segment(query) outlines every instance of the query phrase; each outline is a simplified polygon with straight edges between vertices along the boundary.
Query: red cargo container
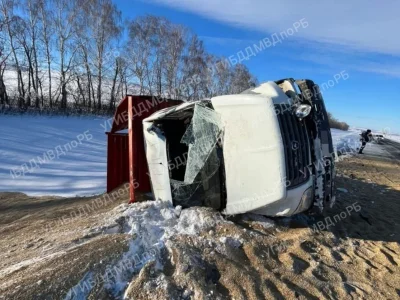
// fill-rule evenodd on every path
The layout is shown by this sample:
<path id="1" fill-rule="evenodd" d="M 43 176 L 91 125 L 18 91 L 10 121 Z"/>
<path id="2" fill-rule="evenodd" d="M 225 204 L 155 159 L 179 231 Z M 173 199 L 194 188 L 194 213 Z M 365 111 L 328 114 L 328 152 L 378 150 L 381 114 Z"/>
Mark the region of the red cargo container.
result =
<path id="1" fill-rule="evenodd" d="M 150 180 L 148 176 L 148 169 L 144 147 L 144 142 L 142 121 L 156 111 L 182 103 L 184 101 L 148 96 L 133 96 L 129 95 L 122 100 L 118 107 L 114 116 L 111 131 L 106 133 L 108 138 L 107 165 L 107 193 L 128 181 L 130 185 L 130 203 L 135 202 L 135 185 L 137 191 L 146 192 L 151 192 Z M 119 132 L 128 129 L 128 132 Z"/>

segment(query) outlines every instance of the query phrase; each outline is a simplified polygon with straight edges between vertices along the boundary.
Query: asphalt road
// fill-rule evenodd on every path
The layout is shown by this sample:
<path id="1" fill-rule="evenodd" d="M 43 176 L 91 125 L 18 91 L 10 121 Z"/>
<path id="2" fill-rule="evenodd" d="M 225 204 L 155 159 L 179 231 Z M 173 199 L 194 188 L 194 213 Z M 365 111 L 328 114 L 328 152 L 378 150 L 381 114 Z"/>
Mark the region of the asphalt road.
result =
<path id="1" fill-rule="evenodd" d="M 400 143 L 391 140 L 388 140 L 384 141 L 382 146 L 386 149 L 385 150 L 389 152 L 393 158 L 394 158 L 399 161 L 400 161 Z"/>
<path id="2" fill-rule="evenodd" d="M 364 151 L 364 155 L 368 157 L 375 158 L 379 158 L 385 160 L 392 160 L 398 163 L 400 163 L 400 143 L 387 139 L 386 139 L 377 144 L 378 143 L 373 143 L 367 144 L 367 146 Z"/>

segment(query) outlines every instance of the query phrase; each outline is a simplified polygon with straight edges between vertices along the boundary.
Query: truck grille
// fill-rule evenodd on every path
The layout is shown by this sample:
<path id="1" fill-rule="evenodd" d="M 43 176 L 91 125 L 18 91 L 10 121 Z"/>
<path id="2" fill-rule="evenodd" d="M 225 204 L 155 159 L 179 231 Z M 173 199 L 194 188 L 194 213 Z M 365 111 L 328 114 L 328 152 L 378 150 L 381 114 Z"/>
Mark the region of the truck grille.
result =
<path id="1" fill-rule="evenodd" d="M 307 167 L 309 164 L 310 158 L 310 150 L 307 131 L 305 122 L 298 119 L 292 112 L 290 106 L 283 104 L 285 105 L 275 105 L 275 107 L 281 131 L 283 143 L 285 151 L 286 171 L 287 188 L 293 188 L 307 181 L 308 181 L 310 175 Z"/>

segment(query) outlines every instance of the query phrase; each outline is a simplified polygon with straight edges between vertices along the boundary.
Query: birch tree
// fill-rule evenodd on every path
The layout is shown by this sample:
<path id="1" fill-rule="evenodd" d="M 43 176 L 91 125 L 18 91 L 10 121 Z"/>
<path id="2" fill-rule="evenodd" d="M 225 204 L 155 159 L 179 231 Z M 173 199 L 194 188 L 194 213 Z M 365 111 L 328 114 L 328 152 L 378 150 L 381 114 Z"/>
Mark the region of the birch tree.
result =
<path id="1" fill-rule="evenodd" d="M 43 103 L 43 97 L 42 86 L 41 81 L 39 77 L 39 70 L 38 51 L 40 46 L 38 36 L 39 28 L 40 24 L 39 23 L 40 17 L 39 12 L 40 4 L 40 0 L 24 0 L 23 5 L 26 15 L 25 27 L 27 38 L 26 46 L 29 48 L 29 58 L 27 55 L 29 66 L 29 73 L 31 77 L 32 85 L 34 92 L 35 103 L 35 107 L 39 107 L 41 99 Z"/>
<path id="2" fill-rule="evenodd" d="M 85 12 L 85 16 L 93 44 L 94 55 L 93 56 L 93 66 L 96 72 L 97 84 L 96 92 L 97 106 L 100 109 L 102 105 L 103 79 L 103 73 L 106 72 L 105 67 L 111 56 L 109 54 L 113 49 L 113 41 L 117 40 L 121 32 L 121 28 L 120 24 L 121 18 L 121 13 L 113 3 L 111 0 L 87 0 L 83 6 L 83 11 Z"/>
<path id="3" fill-rule="evenodd" d="M 136 19 L 131 21 L 128 26 L 128 38 L 125 50 L 126 55 L 125 56 L 128 63 L 128 73 L 127 75 L 130 80 L 133 80 L 133 83 L 137 83 L 139 87 L 139 94 L 142 95 L 148 90 L 145 88 L 146 72 L 148 69 L 149 60 L 151 55 L 151 51 L 152 45 L 151 40 L 152 30 L 150 22 L 144 17 L 140 17 Z"/>
<path id="4" fill-rule="evenodd" d="M 180 92 L 179 97 L 182 97 L 187 100 L 198 99 L 206 97 L 206 92 L 204 89 L 204 83 L 207 79 L 207 54 L 204 48 L 203 44 L 196 35 L 191 35 L 189 43 L 187 53 L 183 59 L 184 64 L 183 71 L 183 78 L 179 88 Z"/>
<path id="5" fill-rule="evenodd" d="M 8 99 L 8 97 L 6 87 L 4 83 L 4 74 L 6 67 L 6 62 L 10 54 L 6 54 L 5 43 L 5 39 L 3 30 L 5 23 L 4 19 L 0 18 L 0 103 L 2 106 L 7 105 L 9 104 Z"/>
<path id="6" fill-rule="evenodd" d="M 119 100 L 126 94 L 154 95 L 185 100 L 193 100 L 231 93 L 239 93 L 253 85 L 256 81 L 247 68 L 242 65 L 231 66 L 225 58 L 215 56 L 207 52 L 200 38 L 188 28 L 162 17 L 150 16 L 138 17 L 121 25 L 121 13 L 111 0 L 0 0 L 0 104 L 13 106 L 15 101 L 19 108 L 25 110 L 31 106 L 40 109 L 47 106 L 64 110 L 71 106 L 80 110 L 98 111 L 103 109 L 114 110 Z M 127 28 L 127 35 L 120 34 Z M 6 79 L 4 74 L 11 74 Z M 15 85 L 13 79 L 15 73 Z"/>
<path id="7" fill-rule="evenodd" d="M 16 19 L 16 17 L 14 13 L 17 6 L 18 6 L 18 2 L 15 0 L 0 0 L 0 13 L 3 20 L 8 42 L 11 50 L 13 60 L 17 74 L 17 82 L 18 98 L 19 96 L 18 104 L 21 108 L 24 104 L 24 98 L 25 94 L 21 68 L 19 58 L 17 54 L 17 48 L 18 46 L 15 40 L 13 25 Z"/>
<path id="8" fill-rule="evenodd" d="M 48 4 L 48 2 L 44 0 L 38 0 L 37 5 L 38 13 L 40 16 L 40 20 L 42 25 L 40 32 L 40 37 L 44 49 L 41 49 L 44 51 L 47 68 L 48 89 L 48 93 L 47 98 L 48 96 L 49 106 L 52 107 L 53 106 L 52 81 L 52 55 L 51 55 L 53 48 L 53 36 L 54 30 L 52 24 L 53 24 L 52 11 Z"/>
<path id="9" fill-rule="evenodd" d="M 60 75 L 59 80 L 58 95 L 56 102 L 61 97 L 60 105 L 61 109 L 66 109 L 67 105 L 68 92 L 67 91 L 67 85 L 71 75 L 69 72 L 71 69 L 71 65 L 77 50 L 77 46 L 74 42 L 76 26 L 76 18 L 79 9 L 77 1 L 73 0 L 54 0 L 54 8 L 55 12 L 53 22 L 55 29 L 57 48 L 59 71 Z"/>
<path id="10" fill-rule="evenodd" d="M 250 73 L 248 69 L 245 65 L 241 64 L 237 64 L 233 67 L 232 71 L 231 80 L 229 91 L 230 94 L 238 94 L 242 92 L 251 87 L 254 87 L 256 84 L 256 80 Z"/>

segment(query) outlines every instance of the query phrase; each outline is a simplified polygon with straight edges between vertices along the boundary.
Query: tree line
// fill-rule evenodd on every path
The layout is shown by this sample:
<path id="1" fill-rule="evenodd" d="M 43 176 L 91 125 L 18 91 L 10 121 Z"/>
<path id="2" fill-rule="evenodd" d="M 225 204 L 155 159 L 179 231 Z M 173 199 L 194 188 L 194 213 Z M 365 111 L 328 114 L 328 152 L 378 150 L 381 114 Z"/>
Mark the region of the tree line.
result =
<path id="1" fill-rule="evenodd" d="M 110 0 L 0 0 L 0 108 L 9 107 L 62 110 L 69 108 L 76 108 L 87 111 L 113 110 L 120 99 L 128 94 L 151 95 L 176 99 L 192 100 L 212 97 L 218 95 L 238 93 L 255 85 L 256 79 L 243 64 L 230 65 L 224 57 L 216 56 L 208 52 L 199 37 L 188 28 L 170 21 L 162 17 L 148 15 L 122 21 L 121 10 Z"/>
<path id="2" fill-rule="evenodd" d="M 328 115 L 329 123 L 331 128 L 339 129 L 347 132 L 350 127 L 346 122 L 340 121 L 336 118 L 330 113 L 328 111 Z"/>

